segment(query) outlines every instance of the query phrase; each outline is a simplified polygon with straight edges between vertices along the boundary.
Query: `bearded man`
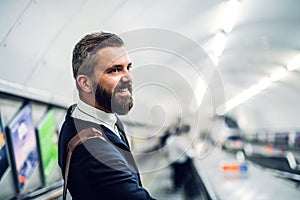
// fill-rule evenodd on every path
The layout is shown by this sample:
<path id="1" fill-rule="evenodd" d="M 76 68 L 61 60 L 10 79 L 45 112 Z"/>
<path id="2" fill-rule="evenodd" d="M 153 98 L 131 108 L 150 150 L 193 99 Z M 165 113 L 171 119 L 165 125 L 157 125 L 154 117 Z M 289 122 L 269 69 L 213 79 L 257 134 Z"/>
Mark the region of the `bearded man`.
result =
<path id="1" fill-rule="evenodd" d="M 107 33 L 101 32 L 86 35 L 74 46 L 72 63 L 73 73 L 78 91 L 79 97 L 78 103 L 73 105 L 68 109 L 66 117 L 59 136 L 59 164 L 64 175 L 66 168 L 67 148 L 69 141 L 81 131 L 90 127 L 94 128 L 102 133 L 103 139 L 96 138 L 88 140 L 79 145 L 74 151 L 71 158 L 67 182 L 68 189 L 72 198 L 77 200 L 106 199 L 128 199 L 132 200 L 139 199 L 153 199 L 141 184 L 140 176 L 129 146 L 123 126 L 117 115 L 126 115 L 133 106 L 132 91 L 132 78 L 131 74 L 132 62 L 129 57 L 124 46 L 122 39 L 113 33 Z"/>

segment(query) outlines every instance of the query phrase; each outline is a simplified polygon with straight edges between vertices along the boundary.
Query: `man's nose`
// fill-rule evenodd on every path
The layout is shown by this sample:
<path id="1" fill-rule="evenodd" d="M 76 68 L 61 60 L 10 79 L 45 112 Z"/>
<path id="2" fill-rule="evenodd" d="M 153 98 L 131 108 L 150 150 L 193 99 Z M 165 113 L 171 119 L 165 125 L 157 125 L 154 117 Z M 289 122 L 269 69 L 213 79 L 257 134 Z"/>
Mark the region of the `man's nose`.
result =
<path id="1" fill-rule="evenodd" d="M 131 72 L 127 71 L 126 72 L 121 78 L 121 81 L 125 82 L 129 82 L 132 83 L 133 80 Z"/>

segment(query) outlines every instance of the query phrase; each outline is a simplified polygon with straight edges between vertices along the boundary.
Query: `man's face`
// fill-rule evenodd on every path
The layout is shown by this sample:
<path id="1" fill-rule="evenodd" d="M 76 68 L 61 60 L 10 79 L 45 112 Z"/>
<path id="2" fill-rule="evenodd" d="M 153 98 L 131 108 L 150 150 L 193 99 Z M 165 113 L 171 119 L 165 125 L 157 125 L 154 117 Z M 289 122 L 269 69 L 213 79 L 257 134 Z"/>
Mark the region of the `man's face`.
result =
<path id="1" fill-rule="evenodd" d="M 123 47 L 107 47 L 100 50 L 96 53 L 100 58 L 97 66 L 95 66 L 93 75 L 92 77 L 93 87 L 95 94 L 95 100 L 96 108 L 103 110 L 107 112 L 116 113 L 122 115 L 127 114 L 133 105 L 132 94 L 132 79 L 130 70 L 131 68 L 131 61 L 128 55 Z"/>

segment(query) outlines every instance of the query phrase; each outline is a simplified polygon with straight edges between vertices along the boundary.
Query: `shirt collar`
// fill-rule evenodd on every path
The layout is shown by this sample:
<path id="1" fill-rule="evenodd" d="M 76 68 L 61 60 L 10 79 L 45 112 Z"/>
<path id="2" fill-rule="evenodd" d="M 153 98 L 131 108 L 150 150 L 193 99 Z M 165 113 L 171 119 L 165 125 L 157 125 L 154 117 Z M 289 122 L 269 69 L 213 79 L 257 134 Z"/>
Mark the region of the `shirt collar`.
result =
<path id="1" fill-rule="evenodd" d="M 114 128 L 116 123 L 117 119 L 116 115 L 113 113 L 107 113 L 103 111 L 89 105 L 82 101 L 83 100 L 78 99 L 77 108 L 78 108 L 80 112 L 82 112 L 87 115 L 87 117 L 91 119 L 91 120 L 88 121 L 92 121 L 96 120 L 102 123 L 111 127 L 112 128 Z"/>

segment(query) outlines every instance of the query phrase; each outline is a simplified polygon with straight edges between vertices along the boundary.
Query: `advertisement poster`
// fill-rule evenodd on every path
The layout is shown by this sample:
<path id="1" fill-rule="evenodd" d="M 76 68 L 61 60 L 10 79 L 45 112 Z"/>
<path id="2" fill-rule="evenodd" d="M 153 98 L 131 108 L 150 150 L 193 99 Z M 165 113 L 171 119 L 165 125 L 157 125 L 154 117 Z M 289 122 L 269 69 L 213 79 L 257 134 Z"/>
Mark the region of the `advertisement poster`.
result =
<path id="1" fill-rule="evenodd" d="M 4 131 L 1 119 L 1 113 L 0 116 L 0 181 L 2 177 L 8 167 L 7 153 L 6 152 L 5 144 Z"/>
<path id="2" fill-rule="evenodd" d="M 55 113 L 54 109 L 50 109 L 39 124 L 38 127 L 38 133 L 42 160 L 42 164 L 45 178 L 46 182 L 48 181 L 54 169 L 58 162 L 58 150 L 57 137 L 56 128 Z"/>
<path id="3" fill-rule="evenodd" d="M 34 126 L 32 115 L 32 109 L 30 104 L 28 104 L 22 108 L 22 109 L 8 126 L 9 131 L 10 135 L 16 168 L 18 175 L 18 180 L 20 189 L 22 189 L 26 183 L 32 175 L 34 168 L 37 166 L 38 162 L 37 144 Z"/>

